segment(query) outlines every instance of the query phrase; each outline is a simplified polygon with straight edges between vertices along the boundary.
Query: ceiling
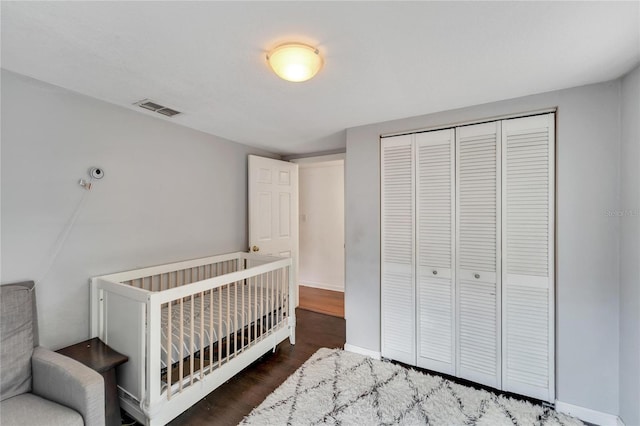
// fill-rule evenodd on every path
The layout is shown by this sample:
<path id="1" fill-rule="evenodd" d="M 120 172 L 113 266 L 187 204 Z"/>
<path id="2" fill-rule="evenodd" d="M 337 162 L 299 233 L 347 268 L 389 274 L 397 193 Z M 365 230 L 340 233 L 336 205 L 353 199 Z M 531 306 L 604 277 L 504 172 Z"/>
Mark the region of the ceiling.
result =
<path id="1" fill-rule="evenodd" d="M 346 128 L 619 78 L 640 61 L 640 2 L 149 2 L 2 2 L 2 67 L 34 78 L 204 132 L 285 155 L 300 154 L 344 148 Z M 304 83 L 287 83 L 273 75 L 264 59 L 267 50 L 285 41 L 303 41 L 318 47 L 326 63 L 316 78 Z M 145 97 L 184 113 L 168 119 L 131 105 Z"/>

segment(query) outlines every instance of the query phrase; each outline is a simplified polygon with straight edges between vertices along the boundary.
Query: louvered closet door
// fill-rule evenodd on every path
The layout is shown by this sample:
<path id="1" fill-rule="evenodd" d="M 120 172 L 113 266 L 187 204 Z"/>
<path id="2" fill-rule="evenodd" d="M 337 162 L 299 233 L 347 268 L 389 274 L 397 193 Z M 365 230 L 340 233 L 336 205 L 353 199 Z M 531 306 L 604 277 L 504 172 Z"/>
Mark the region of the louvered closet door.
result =
<path id="1" fill-rule="evenodd" d="M 415 365 L 415 321 L 414 246 L 414 184 L 413 175 L 414 171 L 412 135 L 407 135 L 381 139 L 381 274 L 381 322 L 382 356 Z"/>
<path id="2" fill-rule="evenodd" d="M 457 272 L 456 283 L 458 320 L 457 329 L 457 369 L 459 377 L 497 388 L 501 386 L 500 306 L 500 194 L 500 122 L 486 123 L 456 128 L 456 185 L 457 189 L 456 224 L 456 253 Z"/>
<path id="3" fill-rule="evenodd" d="M 505 120 L 502 128 L 503 146 L 503 277 L 503 389 L 509 391 L 549 401 L 554 401 L 554 172 L 554 113 L 538 116 Z"/>
<path id="4" fill-rule="evenodd" d="M 455 298 L 453 282 L 454 260 L 454 185 L 454 129 L 421 133 L 415 135 L 417 161 L 416 166 L 416 179 L 417 283 L 417 366 L 453 375 L 455 374 L 455 316 Z"/>

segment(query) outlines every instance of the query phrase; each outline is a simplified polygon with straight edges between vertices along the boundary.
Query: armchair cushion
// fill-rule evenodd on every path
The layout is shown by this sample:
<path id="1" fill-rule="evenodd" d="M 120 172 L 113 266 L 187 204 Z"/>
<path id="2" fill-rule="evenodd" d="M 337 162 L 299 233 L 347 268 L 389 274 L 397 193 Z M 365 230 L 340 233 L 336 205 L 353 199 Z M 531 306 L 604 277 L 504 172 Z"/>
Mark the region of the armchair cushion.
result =
<path id="1" fill-rule="evenodd" d="M 0 401 L 4 400 L 31 390 L 31 357 L 37 337 L 34 332 L 35 306 L 35 299 L 32 293 L 34 284 L 29 282 L 0 286 L 0 335 L 2 339 L 0 350 Z"/>
<path id="2" fill-rule="evenodd" d="M 100 374 L 79 362 L 65 356 L 41 347 L 35 347 L 32 358 L 33 393 L 47 399 L 74 409 L 79 412 L 84 420 L 84 424 L 88 426 L 105 426 L 105 404 L 104 379 Z"/>
<path id="3" fill-rule="evenodd" d="M 18 426 L 19 425 L 29 426 L 41 424 L 45 424 L 53 426 L 80 426 L 84 425 L 82 416 L 76 411 L 51 401 L 42 398 L 31 393 L 26 393 L 8 399 L 1 402 L 0 421 L 2 424 Z"/>

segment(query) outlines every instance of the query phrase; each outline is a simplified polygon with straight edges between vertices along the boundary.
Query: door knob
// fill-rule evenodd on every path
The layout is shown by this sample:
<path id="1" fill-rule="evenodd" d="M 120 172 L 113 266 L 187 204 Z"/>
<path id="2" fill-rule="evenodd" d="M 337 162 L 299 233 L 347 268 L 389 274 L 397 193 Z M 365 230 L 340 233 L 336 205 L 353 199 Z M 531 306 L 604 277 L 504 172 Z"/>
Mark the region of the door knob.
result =
<path id="1" fill-rule="evenodd" d="M 432 271 L 433 275 L 437 275 L 438 271 L 437 273 L 437 270 L 434 270 Z"/>
<path id="2" fill-rule="evenodd" d="M 477 279 L 478 279 L 480 278 L 480 274 L 476 273 L 475 275 L 474 273 L 474 277 Z"/>
<path id="3" fill-rule="evenodd" d="M 255 245 L 254 246 L 253 245 L 251 249 L 253 252 L 257 252 L 259 251 L 259 247 Z"/>

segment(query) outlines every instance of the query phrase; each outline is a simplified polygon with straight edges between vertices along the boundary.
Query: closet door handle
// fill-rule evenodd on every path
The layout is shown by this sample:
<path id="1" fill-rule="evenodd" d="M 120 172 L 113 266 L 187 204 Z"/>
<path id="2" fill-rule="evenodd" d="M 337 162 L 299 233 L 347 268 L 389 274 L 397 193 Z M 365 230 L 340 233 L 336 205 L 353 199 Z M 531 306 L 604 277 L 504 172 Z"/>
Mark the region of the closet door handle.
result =
<path id="1" fill-rule="evenodd" d="M 433 275 L 437 275 L 438 274 L 437 270 L 434 270 L 432 271 Z"/>
<path id="2" fill-rule="evenodd" d="M 480 274 L 476 273 L 474 274 L 474 278 L 479 279 L 480 278 Z"/>

